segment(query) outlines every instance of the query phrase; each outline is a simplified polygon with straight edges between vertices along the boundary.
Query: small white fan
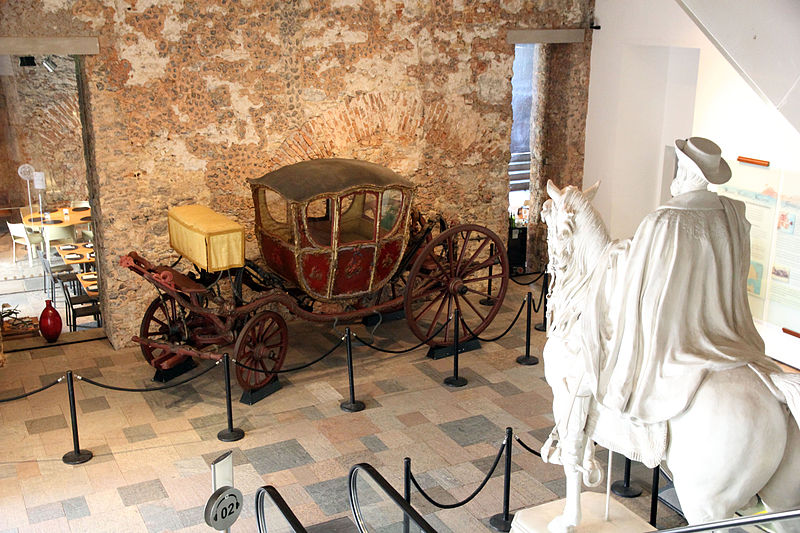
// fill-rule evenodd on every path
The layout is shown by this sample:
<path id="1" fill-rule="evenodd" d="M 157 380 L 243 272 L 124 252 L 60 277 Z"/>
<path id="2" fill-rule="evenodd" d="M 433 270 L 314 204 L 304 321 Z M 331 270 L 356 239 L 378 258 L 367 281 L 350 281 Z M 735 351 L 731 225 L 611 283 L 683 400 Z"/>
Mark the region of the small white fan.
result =
<path id="1" fill-rule="evenodd" d="M 27 182 L 33 180 L 35 168 L 31 165 L 26 163 L 21 165 L 18 169 L 18 175 Z"/>

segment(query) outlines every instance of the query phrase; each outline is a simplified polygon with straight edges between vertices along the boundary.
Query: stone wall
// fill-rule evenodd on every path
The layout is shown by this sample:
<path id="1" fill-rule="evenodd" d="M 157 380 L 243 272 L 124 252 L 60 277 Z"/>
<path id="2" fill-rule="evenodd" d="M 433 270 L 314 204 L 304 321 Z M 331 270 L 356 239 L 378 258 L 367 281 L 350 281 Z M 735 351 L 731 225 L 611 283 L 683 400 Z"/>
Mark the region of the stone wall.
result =
<path id="1" fill-rule="evenodd" d="M 166 233 L 166 209 L 175 205 L 200 202 L 235 218 L 251 231 L 253 212 L 247 180 L 286 163 L 319 156 L 355 157 L 390 166 L 419 185 L 417 205 L 425 212 L 442 212 L 448 220 L 483 224 L 503 235 L 506 223 L 513 47 L 505 42 L 508 28 L 586 28 L 593 0 L 506 1 L 389 1 L 317 0 L 260 2 L 196 1 L 22 0 L 0 4 L 0 35 L 99 35 L 100 55 L 85 58 L 85 104 L 91 139 L 90 185 L 97 228 L 107 333 L 116 347 L 124 344 L 136 330 L 146 302 L 154 297 L 153 290 L 118 266 L 118 256 L 134 249 L 159 262 L 171 256 Z M 556 120 L 585 112 L 585 88 L 569 82 L 556 89 L 560 112 L 551 117 Z M 583 125 L 568 120 L 549 129 L 568 153 L 553 160 L 571 167 L 573 147 L 583 146 Z M 588 52 L 578 57 L 580 72 L 588 72 Z M 259 255 L 249 233 L 248 255 Z"/>
<path id="2" fill-rule="evenodd" d="M 51 56 L 56 68 L 54 72 L 47 71 L 42 65 L 43 56 L 35 56 L 36 66 L 20 67 L 17 58 L 13 58 L 11 76 L 0 76 L 0 83 L 4 95 L 2 113 L 6 121 L 8 143 L 3 147 L 15 177 L 17 167 L 23 163 L 30 163 L 39 171 L 45 172 L 47 183 L 46 202 L 51 205 L 77 200 L 87 200 L 87 177 L 79 115 L 75 63 L 69 56 Z M 17 177 L 18 183 L 12 183 L 15 200 L 23 199 L 19 205 L 27 204 L 27 191 L 23 181 Z"/>

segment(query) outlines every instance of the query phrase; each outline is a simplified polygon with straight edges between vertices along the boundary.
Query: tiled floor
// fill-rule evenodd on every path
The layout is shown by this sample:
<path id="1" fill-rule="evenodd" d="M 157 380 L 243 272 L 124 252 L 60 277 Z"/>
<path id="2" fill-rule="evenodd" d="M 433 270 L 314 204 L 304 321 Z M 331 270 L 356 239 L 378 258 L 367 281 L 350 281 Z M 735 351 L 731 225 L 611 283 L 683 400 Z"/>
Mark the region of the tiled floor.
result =
<path id="1" fill-rule="evenodd" d="M 367 403 L 364 412 L 344 413 L 338 405 L 349 395 L 343 348 L 315 366 L 282 377 L 283 389 L 252 406 L 234 402 L 234 424 L 247 432 L 244 440 L 223 444 L 215 436 L 226 425 L 222 369 L 215 369 L 188 384 L 158 392 L 136 393 L 101 389 L 79 381 L 75 384 L 81 447 L 93 451 L 94 458 L 82 466 L 65 466 L 60 457 L 73 448 L 66 388 L 62 383 L 30 398 L 0 404 L 0 531 L 115 531 L 210 531 L 203 523 L 203 507 L 210 493 L 210 462 L 225 450 L 234 450 L 235 481 L 246 497 L 246 508 L 232 531 L 256 531 L 252 494 L 265 483 L 275 485 L 306 527 L 317 524 L 313 531 L 337 532 L 349 514 L 345 486 L 349 468 L 360 461 L 372 464 L 401 492 L 403 457 L 410 457 L 415 477 L 432 497 L 445 504 L 466 498 L 483 481 L 509 426 L 532 447 L 539 447 L 552 425 L 550 389 L 544 381 L 542 365 L 520 367 L 514 359 L 524 352 L 525 328 L 521 321 L 505 339 L 460 356 L 460 374 L 469 380 L 467 387 L 455 389 L 442 385 L 442 379 L 452 373 L 452 358 L 429 360 L 423 347 L 405 355 L 380 354 L 360 345 L 354 348 L 356 398 Z M 135 347 L 114 351 L 105 340 L 9 354 L 8 365 L 0 370 L 0 399 L 42 386 L 71 369 L 79 375 L 122 387 L 154 386 L 152 372 Z M 481 494 L 464 507 L 438 511 L 416 493 L 412 503 L 441 532 L 489 531 L 488 518 L 502 510 L 502 464 Z M 511 494 L 511 510 L 535 505 L 563 496 L 563 472 L 515 446 Z M 290 347 L 285 367 L 296 366 L 321 354 L 340 338 L 328 325 L 290 322 Z M 380 326 L 375 339 L 380 346 L 399 348 L 417 344 L 403 320 Z M 509 324 L 523 300 L 524 290 L 513 285 L 503 310 L 487 334 L 500 333 Z M 648 517 L 648 491 L 640 498 L 623 502 L 642 516 Z M 674 514 L 661 507 L 659 526 L 681 523 Z M 540 354 L 545 334 L 533 331 L 531 353 Z M 635 464 L 634 476 L 649 481 L 650 472 Z M 363 326 L 354 325 L 353 330 L 365 336 Z"/>

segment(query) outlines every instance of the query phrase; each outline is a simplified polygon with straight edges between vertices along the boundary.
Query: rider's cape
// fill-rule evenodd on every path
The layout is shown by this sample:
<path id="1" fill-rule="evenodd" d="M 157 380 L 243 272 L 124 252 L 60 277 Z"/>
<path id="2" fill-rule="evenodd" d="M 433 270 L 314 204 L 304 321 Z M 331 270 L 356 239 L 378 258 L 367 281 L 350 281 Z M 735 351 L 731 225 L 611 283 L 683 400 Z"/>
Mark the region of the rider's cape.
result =
<path id="1" fill-rule="evenodd" d="M 628 246 L 618 244 L 610 248 L 589 288 L 589 300 L 582 316 L 585 363 L 597 398 L 605 407 L 645 423 L 663 422 L 687 408 L 706 373 L 751 364 L 766 373 L 777 371 L 777 367 L 765 357 L 763 341 L 754 326 L 746 294 L 746 281 L 750 263 L 749 224 L 745 218 L 744 203 L 704 191 L 694 191 L 678 196 L 646 217 Z"/>

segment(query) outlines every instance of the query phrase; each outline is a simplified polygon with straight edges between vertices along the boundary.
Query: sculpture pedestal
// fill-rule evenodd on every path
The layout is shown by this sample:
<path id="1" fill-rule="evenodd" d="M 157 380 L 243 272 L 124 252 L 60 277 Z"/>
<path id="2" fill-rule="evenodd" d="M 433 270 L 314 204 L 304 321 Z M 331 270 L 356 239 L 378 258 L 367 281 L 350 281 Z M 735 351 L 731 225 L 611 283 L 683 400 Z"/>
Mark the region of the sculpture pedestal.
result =
<path id="1" fill-rule="evenodd" d="M 605 494 L 592 492 L 581 492 L 582 520 L 575 533 L 637 533 L 656 530 L 647 522 L 612 498 L 609 505 L 609 522 L 604 521 L 605 507 Z M 561 513 L 564 507 L 564 499 L 562 499 L 515 512 L 511 528 L 511 533 L 548 533 L 547 524 Z"/>

